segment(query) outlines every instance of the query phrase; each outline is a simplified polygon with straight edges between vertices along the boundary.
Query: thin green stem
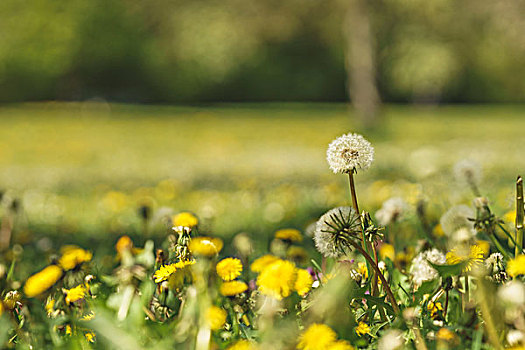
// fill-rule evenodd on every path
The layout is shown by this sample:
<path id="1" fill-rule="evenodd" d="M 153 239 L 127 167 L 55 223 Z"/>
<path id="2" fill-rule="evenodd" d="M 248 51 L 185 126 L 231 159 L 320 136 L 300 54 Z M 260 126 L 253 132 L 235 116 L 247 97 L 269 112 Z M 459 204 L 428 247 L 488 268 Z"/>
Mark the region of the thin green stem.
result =
<path id="1" fill-rule="evenodd" d="M 369 263 L 381 281 L 383 286 L 392 305 L 393 309 L 396 314 L 400 311 L 395 298 L 391 290 L 387 281 L 372 257 L 358 244 L 352 241 L 347 242 L 353 246 L 357 250 L 358 250 Z"/>

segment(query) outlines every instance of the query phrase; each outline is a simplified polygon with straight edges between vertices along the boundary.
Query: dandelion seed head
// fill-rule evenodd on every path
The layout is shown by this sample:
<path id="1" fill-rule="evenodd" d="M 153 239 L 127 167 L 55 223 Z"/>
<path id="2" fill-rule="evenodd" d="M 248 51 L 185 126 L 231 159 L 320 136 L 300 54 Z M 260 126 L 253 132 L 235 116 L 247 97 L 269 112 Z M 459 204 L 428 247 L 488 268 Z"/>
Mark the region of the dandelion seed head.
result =
<path id="1" fill-rule="evenodd" d="M 469 183 L 478 184 L 482 177 L 482 169 L 479 163 L 475 161 L 467 159 L 458 161 L 454 166 L 453 171 L 455 177 L 460 183 L 464 183 L 469 184 Z"/>
<path id="2" fill-rule="evenodd" d="M 380 209 L 376 212 L 375 216 L 378 221 L 380 225 L 387 225 L 402 220 L 409 207 L 407 203 L 403 199 L 399 197 L 394 197 L 385 201 Z"/>
<path id="3" fill-rule="evenodd" d="M 361 229 L 359 217 L 353 208 L 349 207 L 337 207 L 323 214 L 317 222 L 316 229 L 314 236 L 314 240 L 316 248 L 323 256 L 328 257 L 335 258 L 345 254 L 345 241 L 356 238 L 361 231 Z"/>
<path id="4" fill-rule="evenodd" d="M 522 282 L 514 280 L 498 288 L 497 295 L 504 303 L 512 305 L 523 305 L 525 302 L 525 288 Z"/>
<path id="5" fill-rule="evenodd" d="M 335 173 L 349 173 L 356 169 L 367 170 L 370 166 L 374 159 L 374 149 L 369 142 L 361 135 L 353 133 L 349 133 L 341 136 L 332 141 L 329 145 L 327 151 L 327 160 L 331 170 Z"/>
<path id="6" fill-rule="evenodd" d="M 429 261 L 435 264 L 446 264 L 446 258 L 444 254 L 435 248 L 419 253 L 412 261 L 411 266 L 409 271 L 412 276 L 414 285 L 417 289 L 423 282 L 432 280 L 438 277 L 438 272 L 427 262 Z"/>
<path id="7" fill-rule="evenodd" d="M 475 216 L 474 212 L 469 206 L 465 205 L 457 205 L 450 208 L 440 219 L 440 224 L 442 229 L 446 236 L 453 238 L 455 233 L 460 229 L 465 228 L 470 230 L 474 232 L 474 226 L 473 222 L 468 219 L 476 217 Z"/>
<path id="8" fill-rule="evenodd" d="M 396 329 L 392 329 L 385 332 L 379 340 L 378 343 L 378 350 L 392 350 L 401 349 L 405 342 L 402 332 Z"/>

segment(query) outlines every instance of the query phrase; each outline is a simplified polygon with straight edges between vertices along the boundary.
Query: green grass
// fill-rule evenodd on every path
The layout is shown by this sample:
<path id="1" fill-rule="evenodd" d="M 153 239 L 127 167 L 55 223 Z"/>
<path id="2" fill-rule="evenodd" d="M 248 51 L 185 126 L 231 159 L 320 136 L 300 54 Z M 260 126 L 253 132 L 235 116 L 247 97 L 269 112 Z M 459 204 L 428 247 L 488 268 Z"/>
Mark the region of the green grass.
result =
<path id="1" fill-rule="evenodd" d="M 30 226 L 50 234 L 78 233 L 101 234 L 108 232 L 140 231 L 140 221 L 135 213 L 137 206 L 144 202 L 158 208 L 168 206 L 178 210 L 192 210 L 203 217 L 209 228 L 222 235 L 231 235 L 245 229 L 270 234 L 274 227 L 290 225 L 303 228 L 307 221 L 328 207 L 347 203 L 343 177 L 331 174 L 325 160 L 326 145 L 335 137 L 355 129 L 352 115 L 345 105 L 311 104 L 224 105 L 199 107 L 138 106 L 97 103 L 44 103 L 6 106 L 0 109 L 0 185 L 9 196 L 22 198 L 25 209 L 24 221 Z M 489 106 L 428 107 L 387 106 L 384 121 L 376 131 L 364 133 L 376 148 L 376 160 L 370 171 L 357 177 L 359 197 L 367 208 L 375 210 L 388 195 L 419 196 L 423 192 L 432 205 L 444 207 L 451 202 L 461 201 L 463 196 L 447 189 L 453 164 L 463 158 L 476 159 L 483 165 L 485 176 L 482 188 L 502 210 L 510 209 L 514 179 L 524 168 L 525 160 L 520 151 L 525 148 L 523 106 Z M 387 186 L 374 180 L 385 180 L 397 186 Z"/>

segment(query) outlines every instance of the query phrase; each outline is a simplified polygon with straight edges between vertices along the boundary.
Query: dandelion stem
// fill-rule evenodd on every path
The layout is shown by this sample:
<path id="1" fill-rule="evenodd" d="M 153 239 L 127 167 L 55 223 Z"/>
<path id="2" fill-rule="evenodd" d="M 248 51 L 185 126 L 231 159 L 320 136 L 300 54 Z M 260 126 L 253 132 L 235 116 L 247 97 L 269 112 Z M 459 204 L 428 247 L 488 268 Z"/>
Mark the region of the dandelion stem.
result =
<path id="1" fill-rule="evenodd" d="M 381 281 L 383 286 L 392 305 L 393 309 L 396 314 L 400 311 L 395 298 L 385 278 L 381 272 L 378 266 L 375 262 L 373 258 L 358 244 L 350 240 L 348 243 L 358 250 L 368 262 L 375 272 Z"/>
<path id="2" fill-rule="evenodd" d="M 465 274 L 464 278 L 465 280 L 465 304 L 469 302 L 469 281 L 468 274 Z"/>
<path id="3" fill-rule="evenodd" d="M 515 220 L 516 231 L 515 258 L 521 253 L 523 245 L 523 232 L 524 210 L 523 187 L 523 181 L 521 176 L 518 176 L 516 183 L 516 222 Z"/>
<path id="4" fill-rule="evenodd" d="M 444 320 L 446 321 L 448 307 L 449 301 L 449 290 L 447 289 L 445 293 L 446 295 L 444 311 Z"/>
<path id="5" fill-rule="evenodd" d="M 354 172 L 352 171 L 348 173 L 349 179 L 350 192 L 352 201 L 353 208 L 354 208 L 358 216 L 359 215 L 360 217 L 360 212 L 359 210 L 357 198 L 355 188 L 354 178 L 353 176 Z"/>

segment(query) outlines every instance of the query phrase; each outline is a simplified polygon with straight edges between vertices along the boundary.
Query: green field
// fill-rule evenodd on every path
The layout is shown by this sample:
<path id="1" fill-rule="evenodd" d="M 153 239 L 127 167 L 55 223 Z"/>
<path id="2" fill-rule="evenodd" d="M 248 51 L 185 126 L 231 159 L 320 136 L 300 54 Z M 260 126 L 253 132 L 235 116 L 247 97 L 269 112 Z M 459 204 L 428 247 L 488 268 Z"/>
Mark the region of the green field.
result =
<path id="1" fill-rule="evenodd" d="M 302 228 L 326 208 L 347 203 L 347 193 L 341 191 L 346 182 L 343 176 L 331 174 L 324 158 L 327 144 L 335 137 L 356 128 L 346 104 L 301 104 L 219 105 L 195 107 L 143 106 L 96 103 L 51 103 L 2 106 L 0 110 L 0 185 L 8 197 L 20 198 L 25 212 L 18 218 L 19 226 L 45 234 L 65 234 L 72 236 L 138 233 L 142 230 L 136 207 L 144 203 L 157 209 L 189 210 L 198 214 L 209 229 L 222 236 L 229 236 L 243 230 L 269 235 L 278 227 L 291 226 Z M 447 205 L 467 198 L 451 178 L 451 168 L 456 161 L 467 158 L 477 160 L 484 169 L 483 191 L 504 212 L 512 207 L 513 181 L 525 164 L 521 151 L 525 148 L 523 106 L 480 106 L 429 107 L 389 106 L 385 108 L 383 122 L 377 130 L 363 133 L 376 147 L 376 159 L 370 171 L 358 175 L 358 190 L 363 204 L 372 211 L 391 195 L 400 195 L 413 202 L 423 197 L 440 213 Z"/>

